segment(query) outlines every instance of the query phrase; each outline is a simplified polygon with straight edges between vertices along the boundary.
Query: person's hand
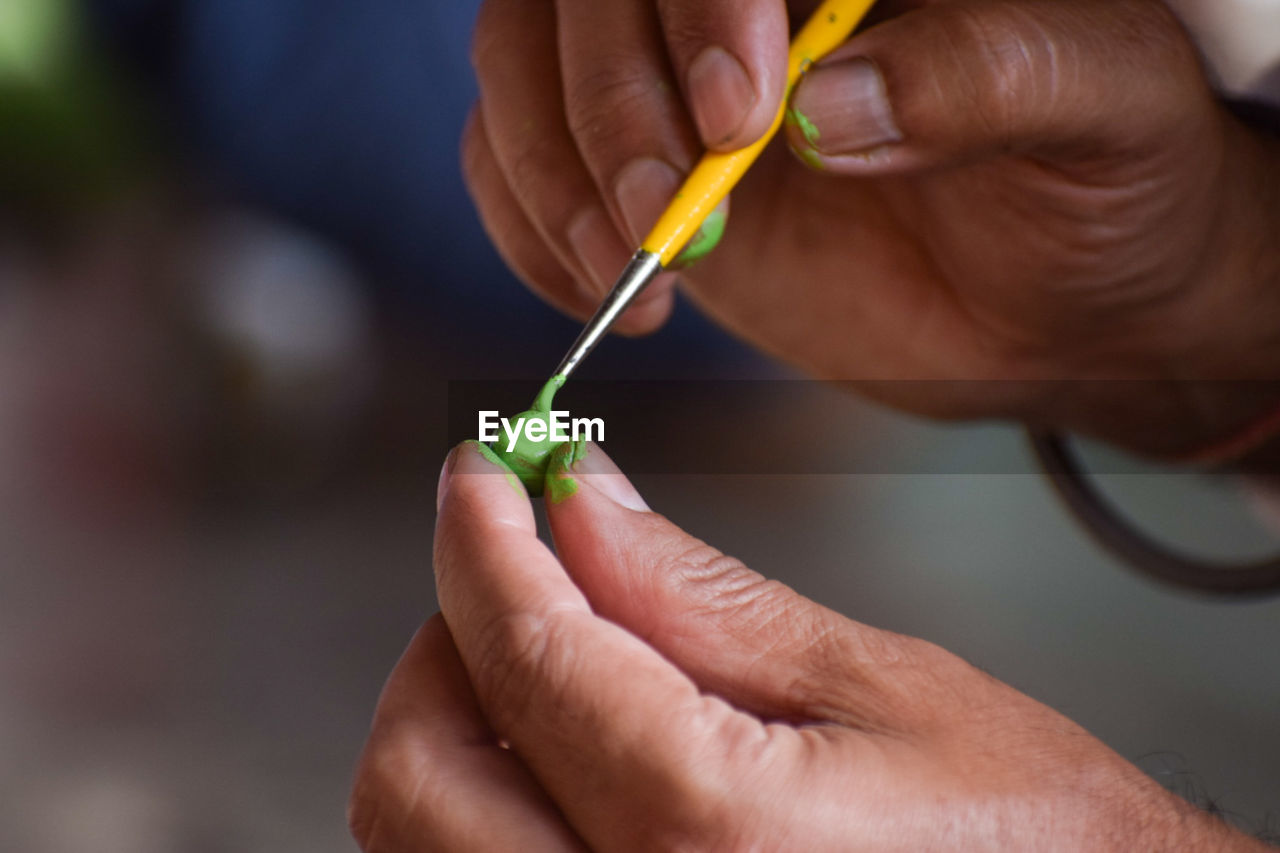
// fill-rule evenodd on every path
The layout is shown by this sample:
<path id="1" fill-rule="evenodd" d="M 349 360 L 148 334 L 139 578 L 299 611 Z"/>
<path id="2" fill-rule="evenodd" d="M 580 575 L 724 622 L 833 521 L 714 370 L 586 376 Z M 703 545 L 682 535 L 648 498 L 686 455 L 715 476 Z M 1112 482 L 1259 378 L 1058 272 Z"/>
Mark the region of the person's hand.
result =
<path id="1" fill-rule="evenodd" d="M 1261 846 L 1167 792 L 1073 723 L 927 642 L 862 626 L 764 578 L 653 513 L 598 447 L 566 472 L 563 452 L 549 477 L 568 477 L 547 507 L 559 559 L 538 540 L 531 505 L 517 485 L 468 445 L 453 454 L 442 477 L 434 566 L 443 613 L 419 632 L 387 684 L 357 776 L 349 814 L 353 833 L 366 853 L 506 851 L 755 850 L 1078 850 L 1261 850 Z"/>
<path id="2" fill-rule="evenodd" d="M 1280 213 L 1280 156 L 1277 145 L 1241 126 L 1214 98 L 1194 47 L 1160 0 L 885 0 L 874 24 L 813 70 L 794 94 L 789 136 L 801 159 L 773 147 L 734 194 L 732 221 L 721 250 L 682 278 L 688 293 L 707 313 L 744 338 L 821 377 L 864 381 L 866 392 L 911 410 L 942 417 L 1001 416 L 1083 430 L 1149 451 L 1177 453 L 1231 433 L 1276 402 L 1274 387 L 1253 394 L 1207 381 L 1280 377 L 1280 253 L 1273 230 Z M 489 231 L 513 269 L 548 301 L 583 319 L 591 312 L 703 149 L 740 147 L 764 133 L 784 93 L 789 10 L 783 0 L 558 0 L 554 4 L 485 0 L 473 49 L 482 97 L 464 138 L 464 171 Z M 650 290 L 619 328 L 633 334 L 661 325 L 674 298 L 669 280 Z M 1065 387 L 1044 380 L 1173 380 L 1140 387 L 1097 381 Z M 791 3 L 794 21 L 816 4 Z"/>

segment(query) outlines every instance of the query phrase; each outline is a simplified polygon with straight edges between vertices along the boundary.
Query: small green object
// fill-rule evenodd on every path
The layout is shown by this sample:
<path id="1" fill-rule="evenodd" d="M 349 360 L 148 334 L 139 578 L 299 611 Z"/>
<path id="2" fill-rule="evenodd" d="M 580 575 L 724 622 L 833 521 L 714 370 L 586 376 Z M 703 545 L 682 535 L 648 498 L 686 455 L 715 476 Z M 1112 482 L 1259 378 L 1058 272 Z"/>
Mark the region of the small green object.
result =
<path id="1" fill-rule="evenodd" d="M 78 26 L 77 9 L 65 0 L 4 0 L 0 5 L 0 80 L 7 86 L 19 79 L 29 85 L 50 86 L 64 79 L 77 47 Z"/>
<path id="2" fill-rule="evenodd" d="M 670 266 L 677 269 L 690 266 L 700 261 L 710 254 L 721 242 L 727 226 L 727 214 L 722 210 L 718 209 L 712 211 L 703 222 L 699 230 Z"/>
<path id="3" fill-rule="evenodd" d="M 530 410 L 522 413 L 509 420 L 514 428 L 521 420 L 525 421 L 524 428 L 530 422 L 539 421 L 546 424 L 547 438 L 538 442 L 529 439 L 526 429 L 521 427 L 513 448 L 509 450 L 511 436 L 503 433 L 492 451 L 498 460 L 514 473 L 531 497 L 542 496 L 548 467 L 553 453 L 562 442 L 556 442 L 551 439 L 550 414 L 556 392 L 566 383 L 566 376 L 556 376 L 545 385 Z"/>

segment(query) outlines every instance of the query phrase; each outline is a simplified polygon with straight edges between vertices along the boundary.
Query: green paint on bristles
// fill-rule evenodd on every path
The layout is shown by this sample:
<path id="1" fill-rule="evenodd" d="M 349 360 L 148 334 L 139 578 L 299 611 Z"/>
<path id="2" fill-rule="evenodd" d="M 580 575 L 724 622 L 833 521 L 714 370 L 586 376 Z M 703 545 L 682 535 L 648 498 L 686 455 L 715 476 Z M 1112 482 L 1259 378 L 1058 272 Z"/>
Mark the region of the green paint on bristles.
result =
<path id="1" fill-rule="evenodd" d="M 537 411 L 546 412 L 550 412 L 553 404 L 556 393 L 564 386 L 567 381 L 567 377 L 563 375 L 557 375 L 550 380 L 542 389 L 536 399 L 532 408 Z"/>
<path id="2" fill-rule="evenodd" d="M 713 210 L 705 219 L 695 235 L 677 257 L 671 266 L 676 269 L 690 266 L 704 259 L 718 246 L 724 235 L 727 225 L 727 216 L 723 210 Z"/>

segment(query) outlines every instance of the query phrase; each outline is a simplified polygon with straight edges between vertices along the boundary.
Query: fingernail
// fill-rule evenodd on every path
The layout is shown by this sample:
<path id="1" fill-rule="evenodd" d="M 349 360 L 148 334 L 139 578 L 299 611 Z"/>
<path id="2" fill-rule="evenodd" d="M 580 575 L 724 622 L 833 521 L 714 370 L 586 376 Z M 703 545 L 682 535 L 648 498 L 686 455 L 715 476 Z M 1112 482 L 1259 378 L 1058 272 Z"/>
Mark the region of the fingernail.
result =
<path id="1" fill-rule="evenodd" d="M 449 486 L 460 448 L 455 447 L 447 456 L 440 472 L 438 480 L 436 506 L 438 512 L 442 505 Z"/>
<path id="2" fill-rule="evenodd" d="M 578 447 L 568 446 L 562 461 L 562 470 L 569 477 L 590 487 L 615 503 L 634 511 L 649 512 L 649 507 L 636 489 L 606 453 L 596 443 L 582 443 Z M 577 493 L 575 488 L 567 494 Z"/>
<path id="3" fill-rule="evenodd" d="M 758 95 L 747 71 L 735 57 L 721 47 L 712 46 L 703 50 L 689 67 L 686 79 L 692 113 L 701 137 L 706 145 L 720 145 L 732 139 L 741 129 L 758 99 Z"/>
<path id="4" fill-rule="evenodd" d="M 615 195 L 630 234 L 632 243 L 638 245 L 657 221 L 678 191 L 681 183 L 681 176 L 672 165 L 655 158 L 641 158 L 628 163 L 620 172 L 615 183 Z"/>
<path id="5" fill-rule="evenodd" d="M 441 471 L 438 483 L 436 507 L 439 512 L 453 482 L 461 475 L 500 475 L 517 494 L 527 499 L 527 492 L 517 476 L 495 453 L 492 448 L 478 441 L 470 440 L 456 447 L 447 457 Z"/>
<path id="6" fill-rule="evenodd" d="M 579 492 L 578 481 L 574 477 L 573 466 L 584 458 L 591 446 L 587 441 L 576 440 L 561 445 L 554 451 L 547 468 L 544 487 L 544 495 L 552 504 L 560 504 Z"/>
<path id="7" fill-rule="evenodd" d="M 811 71 L 794 96 L 788 116 L 789 122 L 796 126 L 810 147 L 826 155 L 852 154 L 902 141 L 903 137 L 895 120 L 884 81 L 877 67 L 866 58 L 855 59 L 818 67 Z"/>
<path id="8" fill-rule="evenodd" d="M 612 222 L 602 208 L 592 207 L 576 216 L 569 226 L 568 237 L 574 253 L 590 278 L 589 283 L 597 298 L 607 293 L 627 263 L 630 254 L 618 235 Z"/>

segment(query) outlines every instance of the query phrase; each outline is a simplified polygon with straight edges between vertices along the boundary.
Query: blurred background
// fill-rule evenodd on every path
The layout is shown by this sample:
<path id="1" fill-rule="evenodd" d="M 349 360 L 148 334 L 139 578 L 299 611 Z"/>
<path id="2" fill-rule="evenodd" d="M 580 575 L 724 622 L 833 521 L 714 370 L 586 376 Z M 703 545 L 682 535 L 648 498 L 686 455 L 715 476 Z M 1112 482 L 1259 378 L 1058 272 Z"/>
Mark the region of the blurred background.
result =
<path id="1" fill-rule="evenodd" d="M 352 851 L 343 816 L 350 777 L 381 683 L 416 626 L 434 611 L 429 561 L 437 470 L 448 444 L 451 391 L 486 379 L 533 392 L 577 330 L 532 298 L 503 268 L 479 226 L 458 176 L 456 141 L 473 93 L 466 49 L 477 0 L 199 0 L 0 0 L 0 850 L 38 853 Z M 746 446 L 785 445 L 795 466 L 732 470 L 672 459 L 661 439 L 613 426 L 613 449 L 656 509 L 757 568 L 864 622 L 930 638 L 1071 716 L 1170 786 L 1261 831 L 1280 802 L 1280 602 L 1224 605 L 1151 586 L 1097 551 L 1055 503 L 1014 430 L 996 426 L 940 427 L 898 417 L 768 364 L 681 306 L 671 326 L 648 341 L 609 341 L 585 370 L 596 385 L 641 381 L 653 400 L 685 380 L 713 382 L 755 418 L 733 420 Z M 1277 543 L 1261 498 L 1224 479 L 1200 483 L 1125 463 L 1106 484 L 1141 522 L 1208 554 L 1258 554 Z M 666 404 L 678 418 L 691 398 L 675 390 Z"/>

